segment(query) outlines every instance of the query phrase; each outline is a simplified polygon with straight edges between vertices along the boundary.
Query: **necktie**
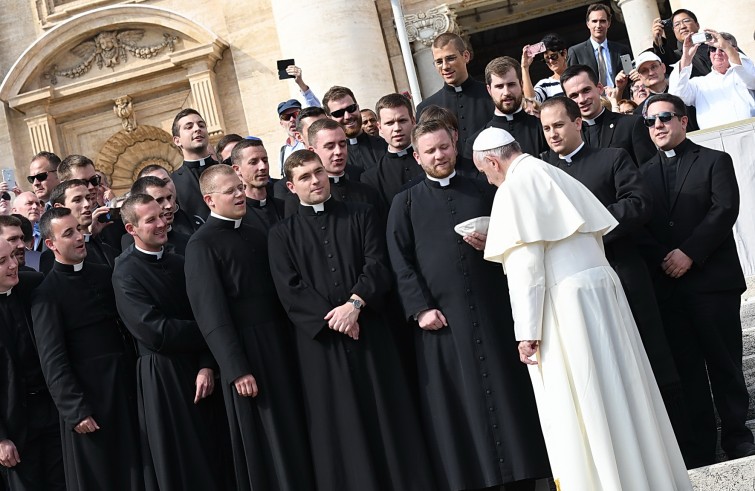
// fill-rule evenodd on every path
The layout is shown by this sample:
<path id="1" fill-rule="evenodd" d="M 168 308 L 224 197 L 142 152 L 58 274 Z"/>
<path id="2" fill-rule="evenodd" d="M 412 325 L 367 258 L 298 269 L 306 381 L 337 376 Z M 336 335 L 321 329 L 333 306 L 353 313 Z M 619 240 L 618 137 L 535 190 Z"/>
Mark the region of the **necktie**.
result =
<path id="1" fill-rule="evenodd" d="M 605 60 L 603 53 L 603 46 L 599 44 L 598 51 L 598 75 L 600 83 L 607 86 L 611 84 L 608 84 L 606 79 L 607 75 L 607 70 Z"/>

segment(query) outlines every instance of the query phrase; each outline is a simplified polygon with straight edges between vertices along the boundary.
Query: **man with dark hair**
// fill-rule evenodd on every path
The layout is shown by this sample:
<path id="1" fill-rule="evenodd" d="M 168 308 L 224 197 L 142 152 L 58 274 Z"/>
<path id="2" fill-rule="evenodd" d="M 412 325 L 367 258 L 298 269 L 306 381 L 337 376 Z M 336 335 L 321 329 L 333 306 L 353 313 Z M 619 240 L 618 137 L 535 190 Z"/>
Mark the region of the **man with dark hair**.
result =
<path id="1" fill-rule="evenodd" d="M 586 16 L 586 25 L 590 33 L 590 37 L 587 41 L 570 47 L 567 56 L 567 63 L 570 67 L 576 65 L 585 65 L 591 68 L 596 75 L 597 82 L 604 87 L 614 87 L 616 77 L 622 69 L 620 55 L 632 55 L 631 51 L 628 46 L 618 43 L 608 41 L 606 37 L 611 24 L 611 10 L 609 6 L 599 3 L 593 3 L 588 6 Z"/>
<path id="2" fill-rule="evenodd" d="M 270 265 L 278 294 L 294 326 L 295 346 L 300 365 L 304 391 L 305 408 L 309 421 L 309 436 L 313 455 L 316 487 L 321 490 L 437 490 L 430 475 L 427 452 L 393 338 L 389 327 L 390 315 L 385 302 L 392 285 L 380 226 L 372 208 L 363 204 L 330 199 L 330 182 L 318 154 L 303 149 L 290 155 L 284 168 L 288 186 L 300 200 L 297 211 L 269 232 Z"/>
<path id="3" fill-rule="evenodd" d="M 107 266 L 85 261 L 87 254 L 81 225 L 68 208 L 57 207 L 46 212 L 41 219 L 40 226 L 46 245 L 55 255 L 55 265 L 32 296 L 32 311 L 33 325 L 43 374 L 60 415 L 60 432 L 63 446 L 65 474 L 67 489 L 109 489 L 127 491 L 137 491 L 144 488 L 139 452 L 138 424 L 136 414 L 134 367 L 132 355 L 126 348 L 119 325 L 111 280 L 111 270 Z"/>
<path id="4" fill-rule="evenodd" d="M 458 142 L 456 146 L 457 154 L 461 155 L 470 137 L 487 124 L 493 116 L 495 107 L 492 103 L 484 84 L 470 77 L 468 73 L 467 65 L 470 61 L 472 56 L 463 39 L 455 33 L 443 33 L 436 37 L 432 45 L 433 63 L 443 80 L 443 87 L 434 94 L 424 99 L 417 107 L 417 119 L 421 119 L 424 109 L 431 105 L 436 105 L 450 110 L 456 117 L 459 124 L 458 131 Z"/>
<path id="5" fill-rule="evenodd" d="M 304 143 L 305 147 L 309 146 L 308 137 L 308 128 L 313 122 L 319 119 L 324 119 L 328 117 L 324 109 L 320 107 L 310 107 L 306 108 L 303 108 L 296 119 L 296 136 L 298 140 Z"/>
<path id="6" fill-rule="evenodd" d="M 683 44 L 686 37 L 692 34 L 699 32 L 700 28 L 696 15 L 688 9 L 676 9 L 669 18 L 675 41 L 666 42 L 666 30 L 669 26 L 664 26 L 660 18 L 655 18 L 652 25 L 653 43 L 653 52 L 659 56 L 669 70 L 681 59 L 683 52 Z M 712 66 L 709 54 L 709 48 L 708 44 L 702 44 L 693 56 L 692 61 L 691 77 L 703 76 L 709 74 Z"/>
<path id="7" fill-rule="evenodd" d="M 376 112 L 378 116 L 378 128 L 381 136 L 388 144 L 388 151 L 381 159 L 377 166 L 364 172 L 360 178 L 361 182 L 377 190 L 386 209 L 389 208 L 394 196 L 409 182 L 423 173 L 421 168 L 414 159 L 411 144 L 411 132 L 415 124 L 412 105 L 408 98 L 402 94 L 394 93 L 382 97 L 376 104 Z"/>
<path id="8" fill-rule="evenodd" d="M 226 134 L 217 143 L 215 149 L 217 155 L 224 164 L 230 165 L 230 159 L 231 153 L 236 144 L 244 140 L 244 138 L 237 134 Z"/>
<path id="9" fill-rule="evenodd" d="M 479 174 L 472 161 L 472 145 L 476 137 L 484 128 L 493 127 L 504 129 L 513 135 L 520 144 L 524 152 L 534 155 L 538 155 L 547 149 L 547 147 L 538 118 L 526 113 L 522 108 L 523 93 L 522 84 L 522 70 L 519 62 L 509 56 L 494 58 L 486 67 L 485 72 L 486 86 L 495 107 L 493 118 L 471 138 L 467 142 L 463 152 L 463 161 L 457 170 L 460 174 L 476 178 Z"/>
<path id="10" fill-rule="evenodd" d="M 596 196 L 618 222 L 617 227 L 602 237 L 606 259 L 619 277 L 625 292 L 659 387 L 677 435 L 681 439 L 682 421 L 683 415 L 678 412 L 683 406 L 678 374 L 675 367 L 658 308 L 649 272 L 635 244 L 634 237 L 650 219 L 653 212 L 653 202 L 650 190 L 642 178 L 638 169 L 624 149 L 604 148 L 594 149 L 585 145 L 582 139 L 582 123 L 578 104 L 565 97 L 557 97 L 548 100 L 541 106 L 541 121 L 544 133 L 551 150 L 543 153 L 542 160 L 554 165 L 579 181 Z"/>
<path id="11" fill-rule="evenodd" d="M 18 271 L 14 246 L 0 239 L 0 369 L 3 375 L 0 379 L 0 391 L 3 395 L 0 401 L 0 482 L 9 491 L 44 490 L 65 491 L 65 486 L 58 414 L 44 380 L 32 333 L 30 306 L 31 291 L 44 279 L 40 273 Z M 3 215 L 0 219 L 11 218 Z"/>
<path id="12" fill-rule="evenodd" d="M 149 176 L 157 177 L 163 180 L 172 194 L 174 220 L 171 226 L 175 231 L 191 236 L 204 222 L 203 218 L 188 215 L 180 206 L 176 188 L 171 176 L 165 168 L 159 165 L 153 164 L 147 166 L 138 173 L 138 178 Z"/>
<path id="13" fill-rule="evenodd" d="M 94 205 L 86 181 L 79 179 L 71 179 L 62 182 L 52 192 L 50 201 L 54 208 L 66 208 L 70 210 L 70 214 L 79 221 L 84 239 L 87 252 L 87 262 L 106 265 L 111 271 L 115 264 L 115 259 L 119 253 L 108 244 L 103 241 L 99 235 L 94 235 L 91 231 L 102 225 L 99 221 L 95 221 L 94 217 L 102 215 L 101 211 L 97 216 L 98 210 L 92 211 Z M 40 271 L 46 274 L 53 269 L 55 258 L 53 251 L 46 249 L 40 257 Z"/>
<path id="14" fill-rule="evenodd" d="M 392 202 L 387 229 L 388 249 L 406 319 L 416 321 L 414 329 L 422 420 L 436 476 L 442 489 L 469 490 L 505 485 L 506 489 L 533 490 L 535 480 L 549 475 L 547 456 L 542 436 L 537 429 L 537 411 L 526 369 L 518 360 L 511 313 L 507 300 L 507 279 L 500 269 L 484 261 L 481 251 L 486 236 L 481 232 L 456 233 L 454 227 L 468 220 L 489 215 L 495 190 L 486 183 L 455 173 L 455 154 L 451 133 L 440 121 L 428 121 L 415 126 L 412 135 L 414 154 L 427 178 L 398 193 Z"/>
<path id="15" fill-rule="evenodd" d="M 35 193 L 47 210 L 50 206 L 48 203 L 50 193 L 60 181 L 57 170 L 61 160 L 57 155 L 51 152 L 41 151 L 32 158 L 27 179 L 32 186 Z"/>
<path id="16" fill-rule="evenodd" d="M 362 128 L 362 119 L 358 104 L 352 91 L 348 87 L 333 86 L 326 93 L 323 99 L 323 107 L 328 117 L 342 125 L 348 142 L 348 164 L 363 171 L 375 166 L 385 153 L 388 146 L 383 139 L 366 134 Z M 309 147 L 313 147 L 311 141 Z"/>
<path id="17" fill-rule="evenodd" d="M 590 67 L 583 65 L 570 66 L 561 76 L 561 82 L 566 96 L 578 104 L 583 122 L 583 137 L 586 144 L 592 148 L 622 148 L 627 151 L 636 165 L 640 165 L 648 160 L 656 151 L 654 146 L 643 127 L 641 117 L 634 115 L 624 115 L 607 110 L 601 105 L 600 92 L 603 87 L 598 81 L 596 74 Z"/>
<path id="18" fill-rule="evenodd" d="M 182 109 L 175 117 L 172 126 L 173 142 L 183 154 L 184 163 L 170 175 L 175 185 L 182 208 L 190 217 L 196 216 L 203 220 L 207 218 L 209 210 L 203 200 L 199 187 L 199 179 L 204 170 L 218 163 L 212 156 L 206 122 L 196 110 L 191 108 Z"/>
<path id="19" fill-rule="evenodd" d="M 362 117 L 363 125 L 363 129 L 365 133 L 372 136 L 379 137 L 380 136 L 377 123 L 378 119 L 376 114 L 374 110 L 367 108 L 365 108 L 360 111 Z"/>
<path id="20" fill-rule="evenodd" d="M 731 459 L 755 454 L 752 432 L 746 426 L 749 396 L 742 371 L 742 329 L 740 317 L 741 294 L 745 289 L 745 282 L 732 231 L 739 212 L 739 191 L 731 157 L 726 153 L 699 146 L 686 138 L 685 106 L 682 100 L 670 94 L 657 94 L 648 103 L 645 121 L 653 141 L 660 150 L 640 168 L 653 194 L 655 209 L 640 245 L 655 283 L 655 289 L 668 338 L 672 341 L 672 351 L 681 379 L 688 422 L 686 437 L 680 444 L 688 469 L 714 463 L 717 435 L 714 402 L 721 420 L 721 446 Z"/>
<path id="21" fill-rule="evenodd" d="M 197 323 L 220 368 L 220 383 L 224 396 L 230 431 L 237 490 L 271 489 L 294 491 L 314 489 L 310 452 L 307 444 L 305 420 L 294 358 L 290 356 L 290 331 L 273 286 L 268 259 L 267 241 L 263 233 L 241 221 L 247 210 L 243 184 L 231 166 L 212 166 L 200 178 L 200 187 L 206 203 L 211 211 L 207 221 L 192 237 L 187 246 L 185 265 L 187 292 Z"/>
<path id="22" fill-rule="evenodd" d="M 124 324 L 136 341 L 138 354 L 136 369 L 138 392 L 138 414 L 142 437 L 142 461 L 147 489 L 188 489 L 219 490 L 221 477 L 211 464 L 216 456 L 211 454 L 211 437 L 208 422 L 202 413 L 206 399 L 214 390 L 214 362 L 195 320 L 186 293 L 183 257 L 166 250 L 168 225 L 163 207 L 150 195 L 133 193 L 121 206 L 121 213 L 132 242 L 117 260 L 112 280 L 118 312 Z"/>
<path id="23" fill-rule="evenodd" d="M 166 251 L 183 256 L 190 236 L 186 234 L 174 230 L 172 226 L 175 218 L 175 202 L 174 189 L 165 181 L 155 176 L 146 176 L 136 180 L 130 190 L 130 195 L 142 194 L 151 196 L 161 208 L 163 213 L 162 218 L 165 220 L 167 228 L 167 239 L 165 246 Z M 126 231 L 121 240 L 122 251 L 134 243 L 134 235 L 128 232 L 128 227 L 126 227 Z M 127 223 L 126 219 L 123 215 L 123 207 L 121 207 L 121 216 L 124 222 Z"/>
<path id="24" fill-rule="evenodd" d="M 266 235 L 269 229 L 284 217 L 285 205 L 283 200 L 272 196 L 269 172 L 269 162 L 267 152 L 261 140 L 246 139 L 240 142 L 235 146 L 231 156 L 231 165 L 245 186 L 245 191 L 247 211 L 242 221 L 255 228 Z"/>
<path id="25" fill-rule="evenodd" d="M 25 267 L 25 256 L 26 250 L 21 220 L 16 217 L 12 216 L 0 216 L 0 240 L 3 239 L 9 243 L 13 249 L 13 254 L 18 264 L 19 271 L 27 271 L 32 269 Z"/>

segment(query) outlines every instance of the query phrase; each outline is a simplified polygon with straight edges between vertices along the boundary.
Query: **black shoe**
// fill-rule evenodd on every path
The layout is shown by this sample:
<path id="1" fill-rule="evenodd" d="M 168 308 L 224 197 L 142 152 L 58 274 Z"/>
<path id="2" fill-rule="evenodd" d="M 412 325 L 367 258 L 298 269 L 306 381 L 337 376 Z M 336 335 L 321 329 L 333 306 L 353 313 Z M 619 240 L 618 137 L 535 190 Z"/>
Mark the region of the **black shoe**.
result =
<path id="1" fill-rule="evenodd" d="M 738 445 L 731 450 L 726 452 L 730 459 L 737 459 L 745 457 L 755 456 L 755 444 L 748 442 L 743 442 Z"/>

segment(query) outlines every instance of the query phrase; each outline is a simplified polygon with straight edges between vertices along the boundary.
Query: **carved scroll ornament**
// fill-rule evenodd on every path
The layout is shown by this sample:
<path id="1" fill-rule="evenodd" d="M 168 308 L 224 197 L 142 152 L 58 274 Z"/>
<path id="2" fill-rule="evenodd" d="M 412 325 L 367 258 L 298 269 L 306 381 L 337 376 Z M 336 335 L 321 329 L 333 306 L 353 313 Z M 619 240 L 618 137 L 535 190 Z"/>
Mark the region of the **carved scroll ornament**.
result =
<path id="1" fill-rule="evenodd" d="M 458 27 L 455 21 L 456 17 L 455 13 L 445 5 L 441 5 L 430 9 L 426 12 L 422 12 L 415 14 L 404 15 L 404 18 L 408 36 L 410 42 L 417 41 L 425 46 L 430 47 L 437 36 L 446 32 L 458 32 Z"/>

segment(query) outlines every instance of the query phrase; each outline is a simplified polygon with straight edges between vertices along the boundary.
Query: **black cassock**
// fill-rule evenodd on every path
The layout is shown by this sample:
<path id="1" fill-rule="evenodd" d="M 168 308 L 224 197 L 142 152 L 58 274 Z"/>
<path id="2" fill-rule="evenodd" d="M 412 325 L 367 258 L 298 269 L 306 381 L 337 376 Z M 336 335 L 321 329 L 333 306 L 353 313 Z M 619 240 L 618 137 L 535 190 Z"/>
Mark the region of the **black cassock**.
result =
<path id="1" fill-rule="evenodd" d="M 165 251 L 183 256 L 184 257 L 186 245 L 190 237 L 190 236 L 176 230 L 172 227 L 167 233 L 168 241 L 165 245 Z M 132 235 L 126 233 L 121 236 L 121 249 L 124 251 L 134 244 L 134 239 Z"/>
<path id="2" fill-rule="evenodd" d="M 389 215 L 387 232 L 389 252 L 407 319 L 426 309 L 440 309 L 449 325 L 435 331 L 414 328 L 423 423 L 440 489 L 457 490 L 496 486 L 508 482 L 549 476 L 550 471 L 531 384 L 526 366 L 519 361 L 506 278 L 500 266 L 483 260 L 483 254 L 466 243 L 454 231 L 454 225 L 473 218 L 490 215 L 495 189 L 482 181 L 457 175 L 443 188 L 440 183 L 427 179 L 399 193 L 394 199 Z"/>
<path id="3" fill-rule="evenodd" d="M 295 328 L 295 341 L 300 363 L 315 469 L 317 489 L 374 491 L 403 490 L 434 490 L 426 450 L 412 396 L 409 392 L 393 338 L 386 323 L 385 300 L 392 283 L 384 248 L 384 242 L 372 208 L 366 205 L 329 199 L 324 205 L 324 211 L 316 213 L 312 207 L 300 205 L 298 212 L 270 230 L 269 243 L 271 266 L 279 296 Z M 360 335 L 356 341 L 345 335 L 329 329 L 324 317 L 331 310 L 347 301 L 355 293 L 365 300 L 366 306 L 359 315 Z"/>
<path id="4" fill-rule="evenodd" d="M 382 205 L 382 201 L 377 190 L 364 183 L 353 180 L 348 173 L 338 177 L 334 176 L 329 176 L 331 192 L 331 197 L 338 201 L 364 203 L 372 205 L 375 209 L 378 217 L 383 222 L 387 211 L 386 207 Z M 297 214 L 299 209 L 299 197 L 295 194 L 291 193 L 286 197 L 285 212 L 286 217 Z"/>
<path id="5" fill-rule="evenodd" d="M 184 261 L 182 256 L 166 252 L 160 256 L 143 253 L 131 245 L 118 258 L 112 279 L 118 311 L 123 322 L 136 341 L 138 354 L 136 366 L 138 407 L 145 483 L 148 490 L 219 489 L 220 477 L 210 468 L 216 455 L 211 455 L 211 440 L 206 415 L 201 412 L 208 399 L 194 405 L 195 381 L 200 368 L 215 368 L 215 364 L 193 316 L 186 292 L 184 274 Z"/>
<path id="6" fill-rule="evenodd" d="M 283 219 L 285 211 L 285 203 L 283 199 L 277 198 L 269 194 L 265 200 L 258 200 L 246 197 L 247 211 L 241 222 L 248 224 L 261 232 L 266 236 L 271 227 Z"/>
<path id="7" fill-rule="evenodd" d="M 202 218 L 195 216 L 191 216 L 181 209 L 176 209 L 174 212 L 174 219 L 172 225 L 172 229 L 185 235 L 190 236 L 205 222 Z"/>
<path id="8" fill-rule="evenodd" d="M 204 171 L 211 166 L 220 164 L 211 156 L 195 161 L 184 161 L 182 165 L 171 174 L 171 178 L 176 188 L 177 197 L 181 209 L 194 221 L 197 217 L 201 220 L 205 220 L 209 214 L 210 210 L 204 202 L 199 185 L 199 178 Z"/>
<path id="9" fill-rule="evenodd" d="M 389 208 L 394 196 L 408 183 L 419 176 L 424 175 L 422 168 L 417 162 L 413 155 L 413 148 L 411 146 L 397 153 L 389 152 L 381 159 L 377 166 L 365 172 L 361 177 L 361 182 L 368 185 L 377 190 L 382 200 L 382 204 L 386 209 Z"/>
<path id="10" fill-rule="evenodd" d="M 290 340 L 290 327 L 278 301 L 270 274 L 266 239 L 263 233 L 239 220 L 225 220 L 211 215 L 203 226 L 192 237 L 186 249 L 185 267 L 188 296 L 199 327 L 220 368 L 220 377 L 231 434 L 237 490 L 289 490 L 294 491 L 314 489 L 311 459 L 308 447 L 300 387 Z M 233 383 L 235 379 L 250 373 L 255 377 L 259 391 L 255 398 L 239 396 Z"/>
<path id="11" fill-rule="evenodd" d="M 375 166 L 387 151 L 387 143 L 382 138 L 369 135 L 363 132 L 354 138 L 347 138 L 348 150 L 348 165 L 360 170 L 365 171 Z"/>
<path id="12" fill-rule="evenodd" d="M 140 459 L 133 354 L 126 348 L 117 315 L 111 280 L 111 270 L 107 266 L 85 262 L 77 266 L 60 264 L 56 260 L 52 270 L 34 293 L 32 303 L 33 325 L 42 369 L 51 395 L 60 413 L 63 456 L 68 491 L 133 490 L 145 489 Z M 91 415 L 101 428 L 93 433 L 81 434 L 74 431 L 75 426 Z"/>

